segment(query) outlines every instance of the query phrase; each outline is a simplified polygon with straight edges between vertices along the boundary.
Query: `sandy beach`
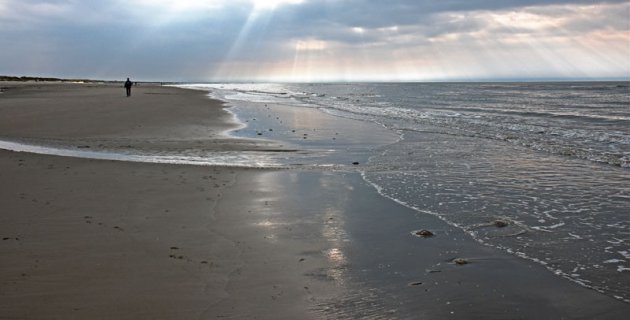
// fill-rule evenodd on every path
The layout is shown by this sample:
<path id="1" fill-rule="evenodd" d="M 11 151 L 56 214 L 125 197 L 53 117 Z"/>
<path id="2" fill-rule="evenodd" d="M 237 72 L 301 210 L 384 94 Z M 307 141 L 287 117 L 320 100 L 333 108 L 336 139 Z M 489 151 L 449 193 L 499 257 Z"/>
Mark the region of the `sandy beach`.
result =
<path id="1" fill-rule="evenodd" d="M 383 197 L 354 170 L 333 171 L 155 164 L 66 157 L 0 150 L 0 257 L 0 319 L 462 319 L 624 319 L 630 312 L 630 305 L 558 277 L 540 265 L 479 244 L 462 231 L 433 216 L 421 214 Z M 128 99 L 121 85 L 82 84 L 0 83 L 0 140 L 100 152 L 167 152 L 191 154 L 220 152 L 295 153 L 296 146 L 270 140 L 226 137 L 225 130 L 242 128 L 219 101 L 208 99 L 206 92 L 159 86 L 136 86 Z M 412 230 L 429 229 L 436 235 L 425 238 L 412 236 Z M 320 121 L 333 128 L 338 120 L 332 117 Z M 308 117 L 296 111 L 294 119 Z"/>

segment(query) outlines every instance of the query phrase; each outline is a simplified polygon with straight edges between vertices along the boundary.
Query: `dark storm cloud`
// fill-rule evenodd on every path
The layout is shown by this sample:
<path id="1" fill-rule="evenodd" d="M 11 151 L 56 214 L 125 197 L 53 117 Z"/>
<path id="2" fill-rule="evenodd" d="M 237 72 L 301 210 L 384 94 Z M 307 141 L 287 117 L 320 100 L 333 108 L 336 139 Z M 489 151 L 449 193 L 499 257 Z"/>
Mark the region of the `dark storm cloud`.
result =
<path id="1" fill-rule="evenodd" d="M 300 22 L 309 24 L 328 23 L 350 26 L 357 26 L 373 28 L 395 25 L 415 24 L 425 22 L 429 16 L 440 13 L 449 12 L 460 12 L 484 10 L 492 11 L 497 10 L 515 9 L 532 6 L 546 6 L 570 4 L 584 4 L 589 5 L 611 3 L 623 3 L 628 1 L 618 0 L 603 1 L 583 0 L 506 0 L 502 1 L 464 0 L 419 1 L 409 0 L 372 1 L 365 0 L 349 0 L 345 1 L 309 1 L 304 5 L 285 8 L 292 18 L 292 22 L 296 24 Z"/>
<path id="2" fill-rule="evenodd" d="M 289 38 L 314 37 L 325 40 L 347 43 L 366 43 L 386 40 L 390 35 L 385 32 L 379 32 L 390 27 L 398 27 L 401 32 L 420 33 L 424 39 L 454 32 L 481 30 L 487 23 L 476 19 L 471 15 L 462 19 L 452 19 L 447 14 L 459 14 L 466 15 L 471 12 L 486 11 L 512 10 L 516 11 L 535 6 L 543 6 L 537 10 L 562 10 L 556 5 L 581 4 L 591 5 L 613 3 L 623 3 L 628 1 L 552 0 L 548 1 L 538 0 L 523 0 L 489 1 L 469 0 L 415 1 L 409 0 L 387 1 L 350 0 L 346 1 L 310 1 L 298 6 L 287 6 L 276 12 L 271 25 L 265 30 L 270 37 L 285 39 Z M 584 23 L 580 21 L 566 25 L 572 30 L 587 30 L 591 28 L 607 29 L 612 28 L 621 30 L 628 27 L 627 16 L 614 19 L 599 20 Z M 370 32 L 362 33 L 352 32 L 352 28 L 362 28 Z M 621 16 L 628 13 L 611 11 L 612 17 Z"/>

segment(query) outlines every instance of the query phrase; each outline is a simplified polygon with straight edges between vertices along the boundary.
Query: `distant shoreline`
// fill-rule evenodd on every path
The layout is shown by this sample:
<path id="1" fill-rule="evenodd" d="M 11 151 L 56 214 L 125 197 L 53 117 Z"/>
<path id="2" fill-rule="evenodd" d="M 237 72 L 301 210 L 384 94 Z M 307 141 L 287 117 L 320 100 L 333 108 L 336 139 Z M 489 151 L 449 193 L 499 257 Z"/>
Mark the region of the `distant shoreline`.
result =
<path id="1" fill-rule="evenodd" d="M 125 79 L 117 80 L 108 80 L 86 79 L 70 79 L 66 78 L 46 77 L 22 76 L 14 76 L 0 75 L 0 82 L 21 82 L 19 83 L 38 82 L 68 83 L 75 84 L 114 84 L 123 83 Z M 151 85 L 166 85 L 175 84 L 179 82 L 155 81 L 132 81 L 136 84 Z"/>
<path id="2" fill-rule="evenodd" d="M 117 81 L 92 80 L 90 79 L 66 79 L 51 77 L 43 77 L 21 76 L 12 76 L 0 75 L 0 81 L 4 81 L 27 82 L 67 82 L 74 83 L 78 82 L 91 83 L 119 82 Z"/>

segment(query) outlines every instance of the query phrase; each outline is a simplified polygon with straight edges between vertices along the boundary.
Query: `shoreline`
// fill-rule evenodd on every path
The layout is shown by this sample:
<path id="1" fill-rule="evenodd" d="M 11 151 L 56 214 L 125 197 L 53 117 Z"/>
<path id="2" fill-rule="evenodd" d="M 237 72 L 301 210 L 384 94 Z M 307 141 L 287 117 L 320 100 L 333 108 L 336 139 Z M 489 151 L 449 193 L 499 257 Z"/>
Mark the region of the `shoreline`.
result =
<path id="1" fill-rule="evenodd" d="M 84 318 L 212 318 L 219 316 L 238 319 L 256 316 L 263 318 L 355 318 L 359 316 L 398 318 L 511 318 L 554 317 L 620 319 L 630 309 L 629 305 L 566 281 L 536 264 L 482 245 L 434 216 L 423 215 L 383 197 L 356 173 L 315 170 L 281 170 L 135 163 L 120 161 L 95 160 L 0 151 L 0 177 L 7 182 L 2 185 L 2 203 L 7 204 L 0 228 L 2 258 L 12 263 L 0 268 L 2 313 L 19 318 L 69 317 Z M 224 140 L 215 133 L 226 127 L 229 117 L 218 116 L 213 123 L 199 122 L 199 114 L 183 115 L 171 112 L 190 107 L 207 116 L 217 117 L 202 109 L 212 106 L 220 111 L 221 104 L 201 94 L 172 94 L 184 89 L 148 88 L 134 91 L 134 97 L 108 105 L 95 105 L 100 117 L 76 113 L 87 108 L 73 91 L 67 97 L 45 98 L 33 113 L 20 113 L 31 106 L 32 92 L 16 105 L 0 101 L 1 137 L 54 138 L 69 141 L 127 140 L 139 145 L 150 143 L 149 151 L 169 143 L 155 143 L 151 139 L 183 137 L 191 133 L 199 135 L 195 143 L 212 152 L 228 149 L 237 152 L 287 149 L 275 142 L 231 138 Z M 58 131 L 60 115 L 49 113 L 47 109 L 59 107 L 60 100 L 81 102 L 61 109 L 64 120 L 83 118 L 101 128 L 82 127 L 73 122 Z M 424 240 L 410 235 L 413 230 L 423 228 L 435 231 L 436 236 Z M 134 108 L 166 114 L 147 117 L 123 108 Z M 103 95 L 123 94 L 123 88 L 103 88 Z M 460 266 L 452 263 L 454 257 L 466 258 L 471 263 Z M 183 105 L 180 100 L 192 96 L 197 106 Z M 150 99 L 162 93 L 170 93 L 172 99 Z M 137 98 L 144 100 L 142 105 L 123 105 Z M 35 297 L 45 302 L 34 308 L 31 302 Z M 96 95 L 94 105 L 104 98 Z M 149 124 L 137 127 L 141 120 Z"/>

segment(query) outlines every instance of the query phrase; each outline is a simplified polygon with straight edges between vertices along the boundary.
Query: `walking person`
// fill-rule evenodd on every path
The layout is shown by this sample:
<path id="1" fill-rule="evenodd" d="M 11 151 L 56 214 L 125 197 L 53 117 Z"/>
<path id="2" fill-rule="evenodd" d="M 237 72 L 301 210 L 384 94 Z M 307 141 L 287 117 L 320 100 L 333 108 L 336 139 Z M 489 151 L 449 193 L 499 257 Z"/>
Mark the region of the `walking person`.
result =
<path id="1" fill-rule="evenodd" d="M 124 84 L 125 90 L 126 88 L 126 94 L 128 98 L 131 94 L 131 88 L 133 84 L 128 77 L 126 81 Z"/>

